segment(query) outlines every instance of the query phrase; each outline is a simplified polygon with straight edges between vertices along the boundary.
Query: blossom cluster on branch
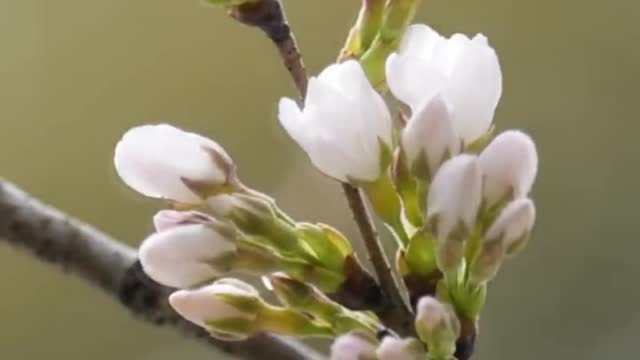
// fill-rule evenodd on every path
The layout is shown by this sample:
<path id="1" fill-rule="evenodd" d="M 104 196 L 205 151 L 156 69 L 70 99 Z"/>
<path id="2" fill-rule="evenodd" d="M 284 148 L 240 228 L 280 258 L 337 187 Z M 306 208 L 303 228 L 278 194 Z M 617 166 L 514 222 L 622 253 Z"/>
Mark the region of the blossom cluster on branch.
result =
<path id="1" fill-rule="evenodd" d="M 167 201 L 171 208 L 157 213 L 153 219 L 157 231 L 143 242 L 138 253 L 144 271 L 155 281 L 177 289 L 168 300 L 181 316 L 208 330 L 213 337 L 233 342 L 264 331 L 299 337 L 332 337 L 332 360 L 446 359 L 467 359 L 477 334 L 477 323 L 487 296 L 487 284 L 494 278 L 505 260 L 524 248 L 535 222 L 535 206 L 529 195 L 538 170 L 536 146 L 528 134 L 514 129 L 496 135 L 492 120 L 502 93 L 502 76 L 498 57 L 485 36 L 456 34 L 448 38 L 423 24 L 410 25 L 418 0 L 365 1 L 340 60 L 309 79 L 303 100 L 281 98 L 278 115 L 281 125 L 323 174 L 361 190 L 379 219 L 386 224 L 397 243 L 395 269 L 404 282 L 401 291 L 413 313 L 414 331 L 407 333 L 387 326 L 381 313 L 367 306 L 374 303 L 344 301 L 343 292 L 361 293 L 354 279 L 367 279 L 377 286 L 354 252 L 351 240 L 330 225 L 293 220 L 271 197 L 245 185 L 239 178 L 234 161 L 216 141 L 166 124 L 138 126 L 128 131 L 115 148 L 115 169 L 126 184 L 143 195 Z M 255 287 L 239 279 L 226 277 L 230 271 L 257 275 L 280 302 L 277 306 L 266 301 Z M 262 1 L 215 1 L 238 11 L 238 6 L 256 6 Z M 401 104 L 389 107 L 387 89 Z"/>

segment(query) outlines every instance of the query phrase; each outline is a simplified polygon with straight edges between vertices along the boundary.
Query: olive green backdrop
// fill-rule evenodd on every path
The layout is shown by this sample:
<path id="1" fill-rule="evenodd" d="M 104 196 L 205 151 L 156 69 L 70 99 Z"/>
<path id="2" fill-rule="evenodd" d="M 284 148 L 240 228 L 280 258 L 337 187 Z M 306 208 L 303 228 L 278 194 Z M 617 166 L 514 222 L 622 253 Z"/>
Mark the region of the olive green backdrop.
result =
<path id="1" fill-rule="evenodd" d="M 337 185 L 317 173 L 277 125 L 276 106 L 279 97 L 295 94 L 275 52 L 259 32 L 234 24 L 221 10 L 203 6 L 198 0 L 89 1 L 85 0 L 0 0 L 0 175 L 66 211 L 92 223 L 130 244 L 138 244 L 152 228 L 150 217 L 160 204 L 139 197 L 119 182 L 111 165 L 113 146 L 125 130 L 136 124 L 164 121 L 211 136 L 223 144 L 238 163 L 243 180 L 275 196 L 296 218 L 329 222 L 354 236 L 354 230 Z M 524 128 L 535 137 L 542 164 L 534 193 L 539 213 L 538 229 L 526 253 L 509 263 L 491 287 L 487 309 L 482 320 L 479 360 L 581 359 L 637 359 L 640 319 L 637 257 L 640 252 L 638 224 L 638 91 L 640 56 L 639 2 L 630 0 L 426 0 L 418 18 L 445 32 L 487 33 L 502 59 L 505 92 L 496 118 L 499 129 Z M 167 330 L 152 328 L 131 319 L 120 307 L 76 279 L 68 277 L 0 243 L 0 359 L 102 360 L 113 359 L 216 359 L 216 354 Z M 335 58 L 358 6 L 357 0 L 284 1 L 311 73 L 316 73 Z"/>

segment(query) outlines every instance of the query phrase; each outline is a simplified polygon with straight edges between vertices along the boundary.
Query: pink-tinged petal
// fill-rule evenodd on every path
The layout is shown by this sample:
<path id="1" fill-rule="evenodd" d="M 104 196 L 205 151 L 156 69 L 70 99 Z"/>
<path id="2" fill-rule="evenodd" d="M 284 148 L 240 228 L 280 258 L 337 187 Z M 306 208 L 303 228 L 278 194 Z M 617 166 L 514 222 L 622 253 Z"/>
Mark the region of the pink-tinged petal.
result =
<path id="1" fill-rule="evenodd" d="M 458 224 L 463 224 L 468 232 L 473 229 L 482 198 L 482 182 L 477 157 L 469 154 L 462 154 L 448 160 L 443 164 L 435 175 L 429 190 L 427 209 L 427 217 L 431 222 L 434 218 L 436 235 L 440 241 L 446 241 Z"/>
<path id="2" fill-rule="evenodd" d="M 538 165 L 538 157 L 535 144 L 531 138 L 523 132 L 515 130 L 511 130 L 500 133 L 483 151 L 478 158 L 483 177 L 484 185 L 484 196 L 489 206 L 511 195 L 515 198 L 526 197 L 532 187 L 536 177 Z"/>
<path id="3" fill-rule="evenodd" d="M 146 125 L 133 128 L 126 132 L 116 147 L 114 159 L 115 167 L 119 175 L 126 184 L 142 194 L 150 197 L 168 199 L 190 204 L 201 202 L 201 197 L 186 186 L 184 180 L 215 186 L 224 183 L 227 179 L 229 169 L 234 166 L 228 154 L 218 144 L 211 140 L 194 133 L 190 133 L 166 124 Z"/>
<path id="4" fill-rule="evenodd" d="M 222 275 L 209 262 L 232 253 L 236 251 L 235 239 L 228 238 L 207 225 L 194 224 L 175 227 L 153 234 L 146 239 L 140 247 L 138 255 L 142 266 L 146 274 L 159 283 L 169 287 L 186 288 L 211 280 Z"/>
<path id="5" fill-rule="evenodd" d="M 413 168 L 423 153 L 428 163 L 420 166 L 427 166 L 430 173 L 433 177 L 441 163 L 445 160 L 445 155 L 454 156 L 460 152 L 460 142 L 458 136 L 453 127 L 452 120 L 452 111 L 444 98 L 440 95 L 437 95 L 423 104 L 411 117 L 402 134 L 402 147 L 407 157 L 408 163 Z"/>

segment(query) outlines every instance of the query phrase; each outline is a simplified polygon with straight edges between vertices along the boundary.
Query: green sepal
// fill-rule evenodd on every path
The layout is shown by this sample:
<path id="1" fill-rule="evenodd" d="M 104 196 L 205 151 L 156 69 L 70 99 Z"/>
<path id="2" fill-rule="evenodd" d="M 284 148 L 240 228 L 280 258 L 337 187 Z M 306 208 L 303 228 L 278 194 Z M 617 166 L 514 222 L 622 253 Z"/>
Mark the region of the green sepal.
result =
<path id="1" fill-rule="evenodd" d="M 219 299 L 223 302 L 233 307 L 242 312 L 249 314 L 253 314 L 257 312 L 261 308 L 263 303 L 259 297 L 255 297 L 243 295 L 237 295 L 232 293 L 228 293 L 224 294 L 216 294 L 215 297 Z"/>
<path id="2" fill-rule="evenodd" d="M 413 19 L 421 0 L 389 0 L 385 9 L 381 28 L 369 49 L 365 52 L 361 58 L 361 62 L 372 84 L 380 91 L 386 90 L 385 71 L 385 65 L 387 57 L 396 50 L 406 30 Z"/>
<path id="3" fill-rule="evenodd" d="M 329 324 L 315 320 L 306 314 L 292 309 L 276 307 L 267 305 L 260 312 L 257 316 L 254 322 L 254 328 L 258 331 L 272 332 L 283 335 L 302 337 L 332 337 L 336 334 Z"/>
<path id="4" fill-rule="evenodd" d="M 399 146 L 394 155 L 392 170 L 392 176 L 395 187 L 402 201 L 405 217 L 412 226 L 419 228 L 423 226 L 424 219 L 423 218 L 424 208 L 420 189 L 419 191 L 420 184 L 412 174 L 408 166 L 406 156 Z"/>
<path id="5" fill-rule="evenodd" d="M 232 317 L 213 321 L 206 322 L 206 325 L 211 328 L 211 332 L 214 337 L 216 333 L 222 333 L 223 335 L 236 336 L 240 337 L 245 336 L 251 335 L 255 332 L 254 327 L 254 323 L 253 319 L 247 318 L 238 317 L 236 318 Z"/>
<path id="6" fill-rule="evenodd" d="M 495 136 L 496 130 L 495 125 L 492 124 L 488 131 L 477 139 L 473 141 L 469 144 L 465 144 L 464 148 L 464 152 L 478 154 L 492 141 Z"/>
<path id="7" fill-rule="evenodd" d="M 325 321 L 329 322 L 340 312 L 342 307 L 327 297 L 326 295 L 307 283 L 276 273 L 267 277 L 273 291 L 282 304 L 293 309 L 309 313 Z"/>
<path id="8" fill-rule="evenodd" d="M 353 253 L 351 246 L 347 239 L 339 232 L 328 225 L 320 224 L 298 223 L 295 230 L 300 240 L 307 245 L 309 249 L 313 252 L 318 263 L 323 265 L 329 269 L 340 271 L 344 268 L 344 259 L 349 255 Z"/>
<path id="9" fill-rule="evenodd" d="M 431 233 L 423 230 L 420 230 L 413 235 L 405 252 L 404 258 L 408 267 L 409 272 L 420 275 L 428 275 L 437 270 L 436 253 L 437 240 L 435 238 Z"/>
<path id="10" fill-rule="evenodd" d="M 344 46 L 340 53 L 339 60 L 351 58 L 359 58 L 370 46 L 378 32 L 382 23 L 386 0 L 368 0 L 363 2 L 357 19 L 355 24 L 351 29 Z"/>
<path id="11" fill-rule="evenodd" d="M 365 192 L 375 212 L 392 231 L 401 247 L 404 248 L 408 245 L 409 239 L 402 219 L 403 207 L 399 196 L 395 189 L 394 185 L 391 179 L 390 172 L 387 170 L 376 180 L 372 182 L 362 183 L 360 185 Z"/>

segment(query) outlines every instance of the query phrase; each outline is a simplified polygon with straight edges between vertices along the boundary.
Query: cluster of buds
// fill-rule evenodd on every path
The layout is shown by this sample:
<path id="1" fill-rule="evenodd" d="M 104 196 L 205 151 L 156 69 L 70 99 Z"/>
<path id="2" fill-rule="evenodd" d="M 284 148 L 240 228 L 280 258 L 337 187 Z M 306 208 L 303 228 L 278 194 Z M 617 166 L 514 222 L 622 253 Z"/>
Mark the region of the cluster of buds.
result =
<path id="1" fill-rule="evenodd" d="M 409 25 L 419 0 L 365 1 L 342 55 L 347 58 L 309 79 L 303 103 L 287 98 L 280 99 L 278 115 L 281 125 L 323 174 L 362 190 L 375 213 L 389 228 L 397 243 L 396 269 L 403 279 L 415 317 L 414 337 L 403 338 L 385 327 L 374 313 L 350 308 L 337 294 L 367 274 L 360 264 L 348 239 L 329 225 L 295 221 L 276 205 L 272 198 L 241 183 L 233 160 L 216 141 L 165 124 L 140 126 L 127 131 L 115 150 L 115 168 L 125 183 L 145 196 L 165 200 L 172 208 L 158 212 L 153 219 L 157 230 L 140 245 L 139 256 L 144 271 L 155 281 L 177 289 L 168 300 L 181 316 L 209 331 L 212 336 L 225 340 L 240 340 L 262 331 L 298 336 L 336 337 L 330 353 L 333 360 L 448 360 L 469 358 L 459 344 L 475 339 L 478 318 L 485 303 L 488 282 L 496 276 L 505 259 L 523 249 L 535 224 L 535 207 L 529 195 L 537 173 L 538 159 L 534 141 L 521 130 L 509 130 L 496 135 L 492 120 L 502 93 L 502 76 L 498 57 L 485 36 L 468 37 L 459 33 L 447 38 L 425 25 Z M 224 277 L 232 271 L 261 276 L 266 289 L 272 291 L 282 306 L 269 305 L 254 287 L 238 279 Z M 387 89 L 403 105 L 398 126 L 383 96 Z M 263 0 L 208 1 L 232 8 L 256 6 Z"/>
<path id="2" fill-rule="evenodd" d="M 239 340 L 261 331 L 270 331 L 288 335 L 311 336 L 332 336 L 358 329 L 366 330 L 372 338 L 381 326 L 376 317 L 349 310 L 322 295 L 322 302 L 334 310 L 330 315 L 318 313 L 310 317 L 311 310 L 297 305 L 295 297 L 283 294 L 298 294 L 300 288 L 318 295 L 335 293 L 356 270 L 364 273 L 348 240 L 337 230 L 327 225 L 296 222 L 276 206 L 273 199 L 242 184 L 237 176 L 235 164 L 222 147 L 212 140 L 165 124 L 140 126 L 129 130 L 116 146 L 115 165 L 117 172 L 127 185 L 144 195 L 165 200 L 172 208 L 159 211 L 152 219 L 156 229 L 139 247 L 139 260 L 145 273 L 156 282 L 178 290 L 168 299 L 177 312 L 194 323 L 204 327 L 215 337 L 226 340 Z M 285 307 L 277 307 L 267 304 L 252 286 L 239 280 L 225 277 L 231 271 L 262 275 L 280 272 L 278 276 L 273 275 L 271 289 L 278 294 Z"/>
<path id="3" fill-rule="evenodd" d="M 449 305 L 441 302 L 431 297 L 426 296 L 421 299 L 417 306 L 416 313 L 415 325 L 418 338 L 409 337 L 403 339 L 393 336 L 388 336 L 376 341 L 354 332 L 343 335 L 334 342 L 331 351 L 331 360 L 452 360 L 455 349 L 455 344 L 461 332 L 461 325 L 453 308 Z"/>

